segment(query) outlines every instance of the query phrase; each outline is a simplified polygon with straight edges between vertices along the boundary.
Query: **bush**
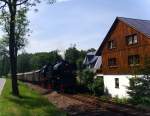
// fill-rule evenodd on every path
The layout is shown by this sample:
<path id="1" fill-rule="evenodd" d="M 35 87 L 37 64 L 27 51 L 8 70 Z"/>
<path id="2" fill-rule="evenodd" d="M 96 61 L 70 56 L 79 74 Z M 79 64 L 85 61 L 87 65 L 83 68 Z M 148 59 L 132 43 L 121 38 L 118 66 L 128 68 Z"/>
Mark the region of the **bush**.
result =
<path id="1" fill-rule="evenodd" d="M 128 104 L 128 99 L 126 98 L 118 98 L 118 96 L 116 96 L 112 98 L 112 102 L 119 104 Z"/>
<path id="2" fill-rule="evenodd" d="M 125 105 L 129 103 L 128 99 L 126 98 L 118 98 L 118 96 L 113 97 L 113 98 L 109 96 L 105 95 L 99 97 L 101 101 L 114 103 L 117 104 L 124 104 Z"/>
<path id="3" fill-rule="evenodd" d="M 92 83 L 92 91 L 94 95 L 99 96 L 104 94 L 104 87 L 103 78 L 96 78 L 94 81 L 94 83 Z"/>
<path id="4" fill-rule="evenodd" d="M 79 73 L 80 75 L 79 74 L 80 78 L 80 81 L 82 85 L 88 89 L 90 93 L 95 95 L 98 96 L 103 95 L 104 91 L 104 87 L 103 78 L 98 78 L 94 79 L 95 74 L 89 69 L 84 69 L 83 71 Z"/>
<path id="5" fill-rule="evenodd" d="M 150 105 L 150 77 L 149 75 L 145 75 L 141 77 L 131 78 L 130 81 L 130 87 L 127 89 L 129 89 L 128 94 L 129 94 L 131 98 L 130 99 L 131 102 L 135 104 L 141 104 Z"/>
<path id="6" fill-rule="evenodd" d="M 88 87 L 88 85 L 89 85 L 94 82 L 94 73 L 89 69 L 84 69 L 80 74 L 80 80 L 81 84 L 82 84 Z"/>
<path id="7" fill-rule="evenodd" d="M 111 96 L 103 95 L 99 97 L 100 99 L 101 100 L 105 102 L 110 100 L 111 98 L 109 97 Z"/>
<path id="8" fill-rule="evenodd" d="M 130 79 L 130 87 L 127 88 L 129 89 L 128 94 L 129 94 L 131 98 L 130 101 L 135 104 L 147 105 L 150 106 L 150 57 L 146 56 L 144 56 L 145 60 L 144 58 L 144 64 L 143 66 L 138 68 L 136 72 L 138 72 L 134 75 L 143 75 L 139 77 L 140 76 L 135 76 L 135 77 Z"/>
<path id="9" fill-rule="evenodd" d="M 79 70 L 77 73 L 78 77 L 77 75 L 77 80 L 79 84 L 78 87 L 77 91 L 79 92 L 83 92 L 81 93 L 86 92 L 90 92 L 88 87 L 90 87 L 90 84 L 93 83 L 94 78 L 94 74 L 91 70 L 87 69 L 82 69 L 84 70 Z"/>

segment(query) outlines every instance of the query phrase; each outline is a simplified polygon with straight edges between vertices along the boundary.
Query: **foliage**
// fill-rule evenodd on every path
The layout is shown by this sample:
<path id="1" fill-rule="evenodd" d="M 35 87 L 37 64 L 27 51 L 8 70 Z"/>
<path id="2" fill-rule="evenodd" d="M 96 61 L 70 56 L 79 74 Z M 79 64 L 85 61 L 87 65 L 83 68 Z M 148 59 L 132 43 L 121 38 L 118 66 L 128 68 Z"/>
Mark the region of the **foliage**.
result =
<path id="1" fill-rule="evenodd" d="M 119 104 L 128 104 L 128 102 L 129 102 L 127 98 L 118 98 L 118 96 L 116 96 L 112 98 L 112 102 Z"/>
<path id="2" fill-rule="evenodd" d="M 91 52 L 95 52 L 97 50 L 95 48 L 91 48 L 87 50 L 87 53 Z"/>
<path id="3" fill-rule="evenodd" d="M 32 69 L 39 69 L 45 65 L 49 63 L 52 64 L 56 63 L 57 61 L 62 59 L 62 58 L 58 53 L 58 51 L 52 51 L 48 53 L 44 52 L 40 53 L 36 53 L 32 55 L 31 60 Z"/>
<path id="4" fill-rule="evenodd" d="M 150 74 L 150 57 L 148 57 L 146 56 L 144 60 L 144 66 L 142 67 L 138 70 L 139 73 L 137 74 L 141 74 L 148 75 Z"/>
<path id="5" fill-rule="evenodd" d="M 52 50 L 49 54 L 49 63 L 54 64 L 59 60 L 62 60 L 62 58 L 60 54 L 59 55 L 59 51 L 55 50 L 53 52 Z"/>
<path id="6" fill-rule="evenodd" d="M 150 105 L 150 58 L 146 57 L 145 59 L 145 63 L 144 66 L 139 69 L 138 74 L 138 75 L 142 75 L 140 76 L 135 75 L 135 77 L 131 78 L 130 81 L 130 87 L 127 88 L 129 89 L 128 94 L 129 94 L 131 98 L 131 102 L 135 103 L 136 104 L 141 104 Z"/>
<path id="7" fill-rule="evenodd" d="M 77 70 L 79 73 L 80 75 L 80 73 L 84 68 L 85 70 L 85 65 L 84 67 L 83 62 L 85 58 L 87 53 L 89 52 L 93 52 L 97 51 L 93 48 L 91 48 L 87 50 L 78 50 L 76 47 L 76 45 L 72 45 L 72 46 L 68 48 L 65 52 L 65 60 L 69 61 L 71 63 L 76 65 L 77 69 Z"/>
<path id="8" fill-rule="evenodd" d="M 65 52 L 65 59 L 69 62 L 73 64 L 76 64 L 76 62 L 79 58 L 80 56 L 79 52 L 76 48 L 75 46 L 68 48 Z"/>
<path id="9" fill-rule="evenodd" d="M 11 84 L 9 79 L 7 79 L 6 84 L 3 91 L 1 96 L 0 97 L 0 115 L 4 116 L 8 116 L 12 115 L 17 116 L 42 116 L 50 116 L 48 115 L 55 116 L 65 116 L 66 114 L 62 112 L 61 112 L 53 105 L 49 103 L 47 99 L 43 98 L 41 95 L 27 87 L 26 85 L 20 82 L 19 82 L 21 94 L 20 97 L 16 97 L 11 95 Z"/>
<path id="10" fill-rule="evenodd" d="M 98 96 L 103 95 L 104 91 L 104 87 L 103 78 L 98 78 L 94 79 L 95 74 L 90 70 L 89 69 L 85 69 L 81 72 L 80 73 L 80 80 L 81 84 L 88 88 L 88 89 L 90 93 L 95 95 Z"/>
<path id="11" fill-rule="evenodd" d="M 0 64 L 0 76 L 5 75 L 7 75 L 10 71 L 10 66 L 9 57 L 8 56 L 4 56 L 2 57 L 1 55 Z"/>
<path id="12" fill-rule="evenodd" d="M 83 61 L 85 57 L 86 53 L 86 51 L 81 50 L 81 51 L 77 49 L 75 45 L 70 47 L 65 51 L 65 60 L 66 60 L 71 63 L 76 65 L 76 66 L 79 71 L 82 67 Z"/>
<path id="13" fill-rule="evenodd" d="M 93 93 L 95 94 L 93 95 L 99 96 L 104 94 L 104 85 L 103 78 L 99 77 L 97 77 L 94 81 L 93 85 L 92 83 L 92 88 L 91 88 Z"/>
<path id="14" fill-rule="evenodd" d="M 103 95 L 99 97 L 100 100 L 106 102 L 111 102 L 117 104 L 122 104 L 126 105 L 129 104 L 129 100 L 126 98 L 118 98 L 118 96 L 113 97 L 113 98 L 107 95 Z"/>
<path id="15" fill-rule="evenodd" d="M 53 64 L 59 60 L 62 59 L 61 55 L 57 52 L 59 51 L 54 50 L 56 51 L 46 52 L 36 53 L 32 54 L 26 53 L 25 52 L 21 54 L 18 55 L 17 58 L 18 59 L 17 64 L 17 72 L 20 73 L 29 72 L 33 70 L 37 70 L 41 68 L 45 65 L 50 64 L 48 63 Z M 3 56 L 0 60 L 0 76 L 6 76 L 9 72 L 10 74 L 10 68 L 9 57 L 5 56 L 5 57 Z"/>
<path id="16" fill-rule="evenodd" d="M 106 95 L 103 95 L 99 97 L 100 99 L 101 100 L 105 102 L 109 101 L 111 99 L 110 96 Z"/>
<path id="17" fill-rule="evenodd" d="M 17 19 L 17 14 L 18 16 L 21 10 L 25 11 L 29 10 L 29 7 L 36 6 L 36 3 L 40 3 L 42 1 L 38 0 L 0 0 L 0 7 L 2 15 L 7 18 L 3 18 L 5 19 L 1 22 L 4 22 L 4 30 L 5 28 L 7 33 L 8 37 L 7 35 L 9 42 L 8 40 L 9 47 L 10 65 L 12 81 L 12 94 L 19 96 L 19 92 L 17 80 L 17 58 L 18 44 L 17 44 L 20 36 L 17 36 L 17 23 L 15 22 L 19 21 Z M 54 0 L 48 0 L 49 3 L 53 3 L 56 1 Z M 22 25 L 22 21 L 20 24 Z M 4 15 L 6 14 L 8 14 L 9 15 Z M 6 28 L 5 27 L 6 25 Z"/>
<path id="18" fill-rule="evenodd" d="M 131 97 L 131 102 L 135 103 L 136 104 L 144 104 L 148 105 L 149 104 L 150 106 L 150 83 L 149 85 L 150 81 L 150 77 L 149 75 L 145 75 L 141 77 L 131 78 L 130 81 L 130 87 L 127 89 L 129 89 L 128 93 Z"/>
<path id="19" fill-rule="evenodd" d="M 32 69 L 31 64 L 33 63 L 31 61 L 32 55 L 27 53 L 23 53 L 19 55 L 18 54 L 17 60 L 18 58 L 17 65 L 17 72 L 22 73 L 31 71 Z"/>
<path id="20" fill-rule="evenodd" d="M 28 28 L 29 22 L 27 19 L 26 13 L 27 15 L 27 9 L 21 8 L 23 9 L 18 10 L 16 16 L 16 26 L 15 31 L 16 47 L 16 55 L 18 51 L 19 50 L 23 48 L 24 48 L 27 43 L 27 35 L 29 35 L 30 29 Z M 10 26 L 9 28 L 10 15 L 7 11 L 3 11 L 1 15 L 0 16 L 0 20 L 1 24 L 3 27 L 3 29 L 2 29 L 5 34 L 3 37 L 2 41 L 5 43 L 5 47 L 8 47 L 9 45 L 9 34 L 10 34 L 9 30 Z"/>
<path id="21" fill-rule="evenodd" d="M 80 79 L 81 83 L 87 86 L 94 82 L 94 74 L 91 70 L 87 69 L 84 69 L 81 74 Z"/>
<path id="22" fill-rule="evenodd" d="M 3 38 L 1 38 L 0 41 L 0 56 L 3 57 L 4 56 L 8 56 L 9 53 L 8 52 L 7 45 Z"/>
<path id="23" fill-rule="evenodd" d="M 8 51 L 6 47 L 6 43 L 1 39 L 0 42 L 0 75 L 5 75 L 9 73 L 10 69 L 9 65 L 10 66 Z"/>
<path id="24" fill-rule="evenodd" d="M 79 58 L 76 63 L 78 71 L 82 71 L 85 67 L 84 68 L 83 61 L 84 59 L 83 58 Z"/>

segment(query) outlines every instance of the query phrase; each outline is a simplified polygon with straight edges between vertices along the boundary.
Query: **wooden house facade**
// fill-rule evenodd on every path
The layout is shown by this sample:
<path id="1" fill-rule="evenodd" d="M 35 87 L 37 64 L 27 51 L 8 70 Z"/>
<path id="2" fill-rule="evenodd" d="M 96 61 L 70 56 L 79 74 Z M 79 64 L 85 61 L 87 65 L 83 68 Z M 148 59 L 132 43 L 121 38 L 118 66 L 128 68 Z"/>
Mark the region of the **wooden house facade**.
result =
<path id="1" fill-rule="evenodd" d="M 110 91 L 114 91 L 116 92 L 111 94 L 115 95 L 126 96 L 126 91 L 128 91 L 124 88 L 120 88 L 123 86 L 129 85 L 129 81 L 127 78 L 134 73 L 135 66 L 136 67 L 142 67 L 144 66 L 144 62 L 147 57 L 150 57 L 150 21 L 146 20 L 133 19 L 129 18 L 117 17 L 109 31 L 103 41 L 96 54 L 97 55 L 102 57 L 102 63 L 101 67 L 98 71 L 99 74 L 103 74 L 104 80 L 104 82 L 108 90 L 110 89 Z M 120 86 L 120 87 L 116 88 L 117 82 Z M 111 85 L 112 81 L 114 81 L 114 85 Z M 121 94 L 121 90 L 123 93 L 123 89 L 124 90 L 123 94 Z M 113 86 L 115 88 L 112 90 Z"/>

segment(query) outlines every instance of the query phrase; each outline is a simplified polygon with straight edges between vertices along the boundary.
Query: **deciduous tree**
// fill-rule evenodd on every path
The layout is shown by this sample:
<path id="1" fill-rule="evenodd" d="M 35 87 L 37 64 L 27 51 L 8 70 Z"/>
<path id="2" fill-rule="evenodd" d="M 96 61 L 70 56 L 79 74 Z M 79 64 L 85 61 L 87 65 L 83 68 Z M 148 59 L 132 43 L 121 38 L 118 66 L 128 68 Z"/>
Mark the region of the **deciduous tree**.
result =
<path id="1" fill-rule="evenodd" d="M 21 10 L 22 9 L 28 10 L 30 6 L 35 6 L 36 4 L 42 2 L 39 0 L 0 0 L 0 8 L 2 12 L 7 12 L 9 16 L 8 23 L 8 31 L 9 35 L 8 33 L 9 45 L 9 51 L 10 59 L 11 69 L 12 85 L 12 94 L 16 96 L 20 95 L 19 94 L 19 92 L 17 80 L 17 55 L 16 51 L 17 47 L 16 28 L 17 27 L 16 22 L 17 12 Z M 55 2 L 55 0 L 48 0 L 49 3 L 51 3 Z"/>

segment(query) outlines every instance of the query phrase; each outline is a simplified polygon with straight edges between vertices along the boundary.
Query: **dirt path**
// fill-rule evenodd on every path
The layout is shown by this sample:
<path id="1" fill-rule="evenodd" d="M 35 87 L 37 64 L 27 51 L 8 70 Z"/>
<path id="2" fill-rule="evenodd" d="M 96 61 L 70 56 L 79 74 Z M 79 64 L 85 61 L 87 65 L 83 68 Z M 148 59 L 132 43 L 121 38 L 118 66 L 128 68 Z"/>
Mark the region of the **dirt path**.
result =
<path id="1" fill-rule="evenodd" d="M 41 88 L 38 86 L 33 85 L 29 84 L 29 86 L 33 89 L 37 90 L 41 93 L 46 97 L 47 97 L 50 102 L 54 104 L 60 109 L 68 113 L 69 116 L 150 116 L 150 113 L 141 112 L 134 109 L 117 105 L 108 103 L 102 102 L 93 97 L 89 97 L 81 95 L 76 95 L 60 94 L 56 92 L 51 92 Z"/>
<path id="2" fill-rule="evenodd" d="M 2 91 L 6 81 L 6 79 L 0 78 L 0 94 L 1 96 Z"/>

